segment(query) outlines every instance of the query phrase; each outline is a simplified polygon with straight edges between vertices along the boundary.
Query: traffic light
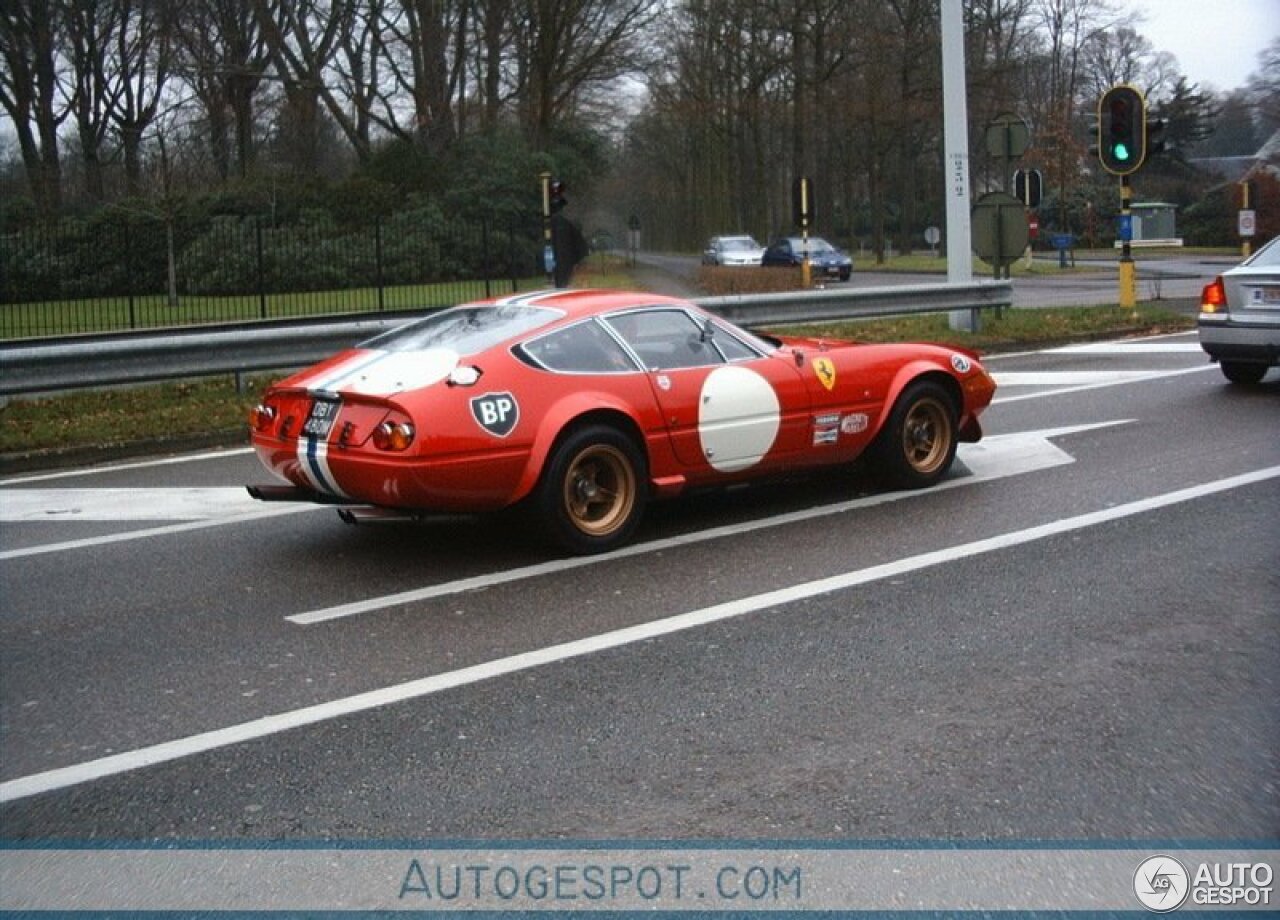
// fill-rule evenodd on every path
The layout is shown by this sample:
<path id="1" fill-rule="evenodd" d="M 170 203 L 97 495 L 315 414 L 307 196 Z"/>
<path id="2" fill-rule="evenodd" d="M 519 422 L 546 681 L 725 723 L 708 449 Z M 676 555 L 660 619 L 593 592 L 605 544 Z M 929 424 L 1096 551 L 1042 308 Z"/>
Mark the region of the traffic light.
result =
<path id="1" fill-rule="evenodd" d="M 1100 100 L 1098 118 L 1098 154 L 1104 169 L 1113 174 L 1123 176 L 1131 174 L 1140 168 L 1146 157 L 1146 113 L 1145 99 L 1140 91 L 1130 85 L 1116 85 L 1107 90 Z"/>
<path id="2" fill-rule="evenodd" d="M 1148 118 L 1146 122 L 1145 145 L 1146 160 L 1165 152 L 1166 147 L 1165 132 L 1168 124 L 1167 119 L 1161 118 Z"/>

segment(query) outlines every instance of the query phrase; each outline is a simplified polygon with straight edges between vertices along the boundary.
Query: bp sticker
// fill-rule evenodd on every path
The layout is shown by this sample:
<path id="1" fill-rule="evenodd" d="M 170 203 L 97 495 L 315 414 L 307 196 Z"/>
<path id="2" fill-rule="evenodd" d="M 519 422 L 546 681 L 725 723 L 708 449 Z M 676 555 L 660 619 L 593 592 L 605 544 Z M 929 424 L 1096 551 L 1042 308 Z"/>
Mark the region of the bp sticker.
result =
<path id="1" fill-rule="evenodd" d="M 507 392 L 482 395 L 471 399 L 470 404 L 473 416 L 477 422 L 484 430 L 497 437 L 506 437 L 512 432 L 518 422 L 519 414 L 518 405 L 513 395 Z"/>

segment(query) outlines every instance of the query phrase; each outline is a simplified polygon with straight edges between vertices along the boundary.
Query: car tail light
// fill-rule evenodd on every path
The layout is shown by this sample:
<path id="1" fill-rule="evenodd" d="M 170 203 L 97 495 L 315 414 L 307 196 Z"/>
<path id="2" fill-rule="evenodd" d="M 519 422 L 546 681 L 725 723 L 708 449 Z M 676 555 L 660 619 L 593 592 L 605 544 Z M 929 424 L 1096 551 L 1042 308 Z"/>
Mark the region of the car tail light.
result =
<path id="1" fill-rule="evenodd" d="M 260 403 L 250 411 L 249 419 L 251 427 L 258 432 L 266 432 L 271 428 L 277 416 L 277 412 L 274 407 Z"/>
<path id="2" fill-rule="evenodd" d="M 372 437 L 374 445 L 379 450 L 398 452 L 406 450 L 413 442 L 415 434 L 413 426 L 406 422 L 399 422 L 385 421 L 375 428 Z"/>
<path id="3" fill-rule="evenodd" d="M 1222 277 L 1218 276 L 1213 282 L 1203 288 L 1202 293 L 1200 312 L 1207 315 L 1223 314 L 1228 311 L 1225 287 Z"/>

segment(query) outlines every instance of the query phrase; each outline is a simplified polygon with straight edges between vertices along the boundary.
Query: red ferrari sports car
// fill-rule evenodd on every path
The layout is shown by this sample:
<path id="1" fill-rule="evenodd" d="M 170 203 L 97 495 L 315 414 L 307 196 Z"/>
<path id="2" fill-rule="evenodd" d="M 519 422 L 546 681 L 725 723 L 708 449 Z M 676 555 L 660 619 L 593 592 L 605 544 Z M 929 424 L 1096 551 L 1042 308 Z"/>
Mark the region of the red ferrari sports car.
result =
<path id="1" fill-rule="evenodd" d="M 996 387 L 973 353 L 953 348 L 913 344 L 876 345 L 752 334 L 679 299 L 642 293 L 566 290 L 512 296 L 438 311 L 364 343 L 273 385 L 251 415 L 253 445 L 265 466 L 290 484 L 249 487 L 255 498 L 344 504 L 346 516 L 495 511 L 524 502 L 552 538 L 574 553 L 593 553 L 617 547 L 633 534 L 647 502 L 694 487 L 727 484 L 786 471 L 846 464 L 865 454 L 891 486 L 910 488 L 932 485 L 948 471 L 959 442 L 980 439 L 979 418 Z"/>

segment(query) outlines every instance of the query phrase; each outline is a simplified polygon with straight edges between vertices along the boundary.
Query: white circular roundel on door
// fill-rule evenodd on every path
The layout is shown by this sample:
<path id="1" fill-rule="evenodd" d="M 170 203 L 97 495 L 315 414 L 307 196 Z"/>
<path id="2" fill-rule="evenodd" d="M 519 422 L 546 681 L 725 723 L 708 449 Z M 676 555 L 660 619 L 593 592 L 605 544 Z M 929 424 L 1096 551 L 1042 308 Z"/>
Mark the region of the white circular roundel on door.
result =
<path id="1" fill-rule="evenodd" d="M 758 463 L 774 444 L 780 425 L 780 408 L 777 395 L 770 383 L 761 375 L 745 367 L 725 366 L 712 371 L 702 385 L 699 409 L 699 437 L 704 456 L 713 469 L 723 472 L 734 472 L 746 469 Z"/>

